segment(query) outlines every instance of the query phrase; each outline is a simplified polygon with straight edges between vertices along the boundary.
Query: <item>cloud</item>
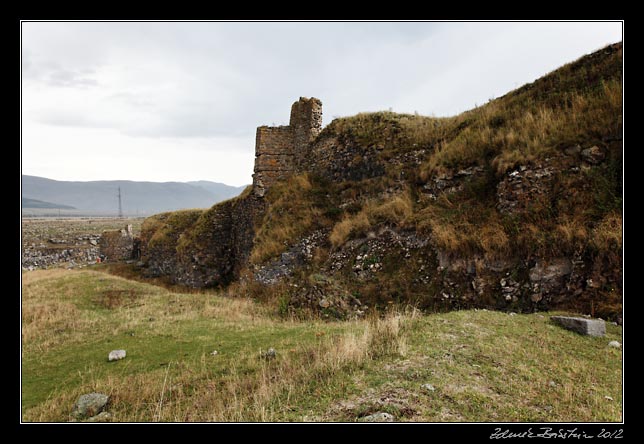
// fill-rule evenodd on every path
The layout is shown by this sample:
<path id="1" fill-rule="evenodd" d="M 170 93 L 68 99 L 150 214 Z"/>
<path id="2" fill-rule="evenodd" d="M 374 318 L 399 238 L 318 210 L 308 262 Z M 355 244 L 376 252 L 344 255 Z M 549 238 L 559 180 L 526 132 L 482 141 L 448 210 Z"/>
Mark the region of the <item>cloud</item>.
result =
<path id="1" fill-rule="evenodd" d="M 68 87 L 83 88 L 93 86 L 98 86 L 98 83 L 96 79 L 90 77 L 92 71 L 83 72 L 60 69 L 54 70 L 49 73 L 47 79 L 49 85 L 53 86 Z"/>
<path id="2" fill-rule="evenodd" d="M 84 88 L 98 86 L 99 84 L 95 77 L 95 70 L 86 68 L 82 69 L 66 69 L 61 67 L 59 63 L 53 60 L 43 60 L 35 59 L 30 51 L 23 51 L 22 58 L 22 73 L 23 81 L 40 83 L 46 86 L 76 88 Z"/>
<path id="3" fill-rule="evenodd" d="M 324 102 L 324 125 L 334 117 L 391 108 L 399 112 L 444 115 L 457 113 L 487 101 L 603 45 L 621 39 L 621 23 L 416 23 L 168 22 L 60 22 L 23 22 L 22 43 L 23 121 L 34 123 L 34 128 L 50 127 L 51 134 L 65 134 L 49 143 L 58 156 L 67 156 L 69 143 L 92 146 L 91 130 L 120 134 L 114 140 L 133 148 L 164 143 L 166 157 L 172 155 L 169 146 L 182 146 L 157 174 L 176 175 L 171 166 L 187 168 L 183 153 L 197 153 L 211 146 L 220 148 L 233 139 L 251 142 L 228 145 L 243 151 L 246 160 L 257 125 L 288 124 L 290 105 L 301 96 L 316 96 Z M 23 149 L 45 155 L 43 140 L 30 138 L 35 144 L 23 143 Z M 221 154 L 221 163 L 233 162 L 233 157 Z M 238 171 L 247 171 L 252 165 L 235 166 Z M 136 170 L 145 173 L 145 164 Z"/>

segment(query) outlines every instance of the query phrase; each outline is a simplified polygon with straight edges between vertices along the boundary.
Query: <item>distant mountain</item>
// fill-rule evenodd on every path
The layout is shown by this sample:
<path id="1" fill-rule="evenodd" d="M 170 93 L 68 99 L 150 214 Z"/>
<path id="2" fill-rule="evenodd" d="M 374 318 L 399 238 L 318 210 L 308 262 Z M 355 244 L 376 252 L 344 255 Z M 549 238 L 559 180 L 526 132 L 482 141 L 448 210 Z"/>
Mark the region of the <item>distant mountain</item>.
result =
<path id="1" fill-rule="evenodd" d="M 33 208 L 56 209 L 75 209 L 75 207 L 67 205 L 63 205 L 39 200 L 22 197 L 22 208 Z"/>
<path id="2" fill-rule="evenodd" d="M 118 215 L 118 190 L 120 186 L 123 213 L 130 216 L 154 214 L 161 212 L 189 208 L 208 208 L 220 201 L 233 197 L 241 192 L 243 187 L 238 188 L 212 182 L 204 181 L 190 183 L 174 182 L 143 182 L 119 180 L 115 181 L 90 181 L 86 182 L 66 181 L 58 181 L 36 176 L 22 175 L 22 195 L 31 201 L 57 202 L 55 209 L 64 206 L 74 207 L 85 212 L 108 215 Z"/>
<path id="3" fill-rule="evenodd" d="M 245 189 L 247 185 L 239 187 L 235 187 L 231 186 L 221 183 L 209 181 L 205 181 L 190 181 L 185 183 L 195 186 L 198 186 L 213 194 L 220 201 L 226 200 L 230 198 L 234 197 L 238 195 Z"/>

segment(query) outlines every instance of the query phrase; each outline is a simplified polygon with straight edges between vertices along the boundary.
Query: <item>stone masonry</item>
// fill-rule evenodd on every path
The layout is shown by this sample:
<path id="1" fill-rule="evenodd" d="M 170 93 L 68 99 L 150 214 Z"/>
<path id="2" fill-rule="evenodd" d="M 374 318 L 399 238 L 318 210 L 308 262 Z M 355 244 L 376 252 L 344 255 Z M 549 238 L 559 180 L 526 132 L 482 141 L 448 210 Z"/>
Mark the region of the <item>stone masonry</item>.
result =
<path id="1" fill-rule="evenodd" d="M 114 262 L 128 260 L 136 258 L 138 251 L 135 251 L 135 239 L 132 232 L 132 225 L 128 224 L 126 227 L 120 230 L 107 231 L 103 232 L 99 242 L 99 251 L 104 260 Z"/>
<path id="2" fill-rule="evenodd" d="M 287 178 L 297 171 L 301 170 L 309 154 L 311 143 L 320 132 L 322 124 L 322 104 L 320 99 L 300 97 L 300 99 L 292 105 L 289 125 L 275 127 L 261 126 L 257 128 L 256 139 L 256 155 L 253 179 L 253 191 L 257 196 L 262 197 L 270 186 L 276 182 Z"/>
<path id="3" fill-rule="evenodd" d="M 310 155 L 312 143 L 321 131 L 322 117 L 322 103 L 319 99 L 302 97 L 292 105 L 289 125 L 275 127 L 261 126 L 256 129 L 256 155 L 252 190 L 249 194 L 217 204 L 201 214 L 181 215 L 169 213 L 156 216 L 166 233 L 164 242 L 154 242 L 153 238 L 158 228 L 151 230 L 142 230 L 141 241 L 141 257 L 146 267 L 145 275 L 152 276 L 169 276 L 172 282 L 197 287 L 205 287 L 224 284 L 237 277 L 246 264 L 253 246 L 256 221 L 261 219 L 267 205 L 263 197 L 271 185 L 305 169 Z M 107 245 L 115 245 L 120 238 L 115 234 L 110 234 L 104 238 Z M 125 253 L 121 255 L 111 251 L 108 257 L 127 259 Z"/>

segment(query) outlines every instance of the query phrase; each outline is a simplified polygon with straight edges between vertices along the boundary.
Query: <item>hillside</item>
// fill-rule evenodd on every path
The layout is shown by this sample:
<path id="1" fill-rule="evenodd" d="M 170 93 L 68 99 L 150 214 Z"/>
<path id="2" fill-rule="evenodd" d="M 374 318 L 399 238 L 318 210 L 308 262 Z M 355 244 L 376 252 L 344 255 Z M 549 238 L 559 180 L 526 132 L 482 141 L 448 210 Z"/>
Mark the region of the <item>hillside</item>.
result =
<path id="1" fill-rule="evenodd" d="M 203 211 L 161 214 L 147 219 L 141 228 L 144 275 L 168 277 L 172 282 L 196 287 L 225 285 L 241 277 L 246 290 L 255 298 L 275 301 L 283 312 L 300 316 L 315 312 L 327 317 L 362 316 L 368 308 L 409 304 L 432 312 L 473 307 L 525 312 L 564 308 L 620 321 L 622 305 L 622 44 L 617 43 L 590 54 L 506 95 L 455 117 L 439 118 L 381 112 L 336 119 L 320 131 L 321 101 L 303 98 L 293 105 L 289 127 L 259 127 L 254 185 L 241 196 Z"/>
<path id="2" fill-rule="evenodd" d="M 21 202 L 23 208 L 33 208 L 56 209 L 75 209 L 75 207 L 43 201 L 35 199 L 31 199 L 22 197 Z"/>
<path id="3" fill-rule="evenodd" d="M 242 189 L 212 182 L 202 181 L 191 183 L 170 182 L 98 181 L 79 182 L 71 181 L 58 181 L 35 176 L 22 175 L 22 193 L 26 198 L 60 203 L 87 212 L 114 215 L 118 214 L 117 188 L 121 188 L 123 211 L 125 215 L 134 216 L 188 208 L 207 208 L 218 202 L 236 196 Z"/>

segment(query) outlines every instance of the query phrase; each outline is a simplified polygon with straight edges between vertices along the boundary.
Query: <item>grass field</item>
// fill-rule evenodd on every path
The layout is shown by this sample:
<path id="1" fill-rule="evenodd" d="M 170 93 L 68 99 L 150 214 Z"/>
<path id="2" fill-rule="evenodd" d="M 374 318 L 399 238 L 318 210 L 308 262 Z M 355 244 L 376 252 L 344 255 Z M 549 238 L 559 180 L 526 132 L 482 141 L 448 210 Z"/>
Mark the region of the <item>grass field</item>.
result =
<path id="1" fill-rule="evenodd" d="M 380 411 L 392 413 L 398 421 L 460 422 L 481 421 L 495 422 L 622 421 L 622 350 L 608 347 L 609 340 L 621 340 L 622 328 L 608 323 L 605 338 L 584 337 L 552 325 L 547 314 L 516 315 L 480 310 L 424 315 L 414 311 L 394 312 L 360 321 L 331 322 L 282 319 L 272 307 L 220 293 L 179 293 L 145 283 L 123 279 L 97 269 L 76 270 L 49 269 L 22 273 L 22 412 L 24 421 L 68 421 L 72 405 L 79 395 L 97 390 L 111 396 L 108 410 L 115 421 L 359 421 L 363 416 Z M 126 359 L 108 363 L 108 352 L 120 348 L 128 350 Z M 273 347 L 276 351 L 275 359 L 261 358 L 261 352 Z"/>

